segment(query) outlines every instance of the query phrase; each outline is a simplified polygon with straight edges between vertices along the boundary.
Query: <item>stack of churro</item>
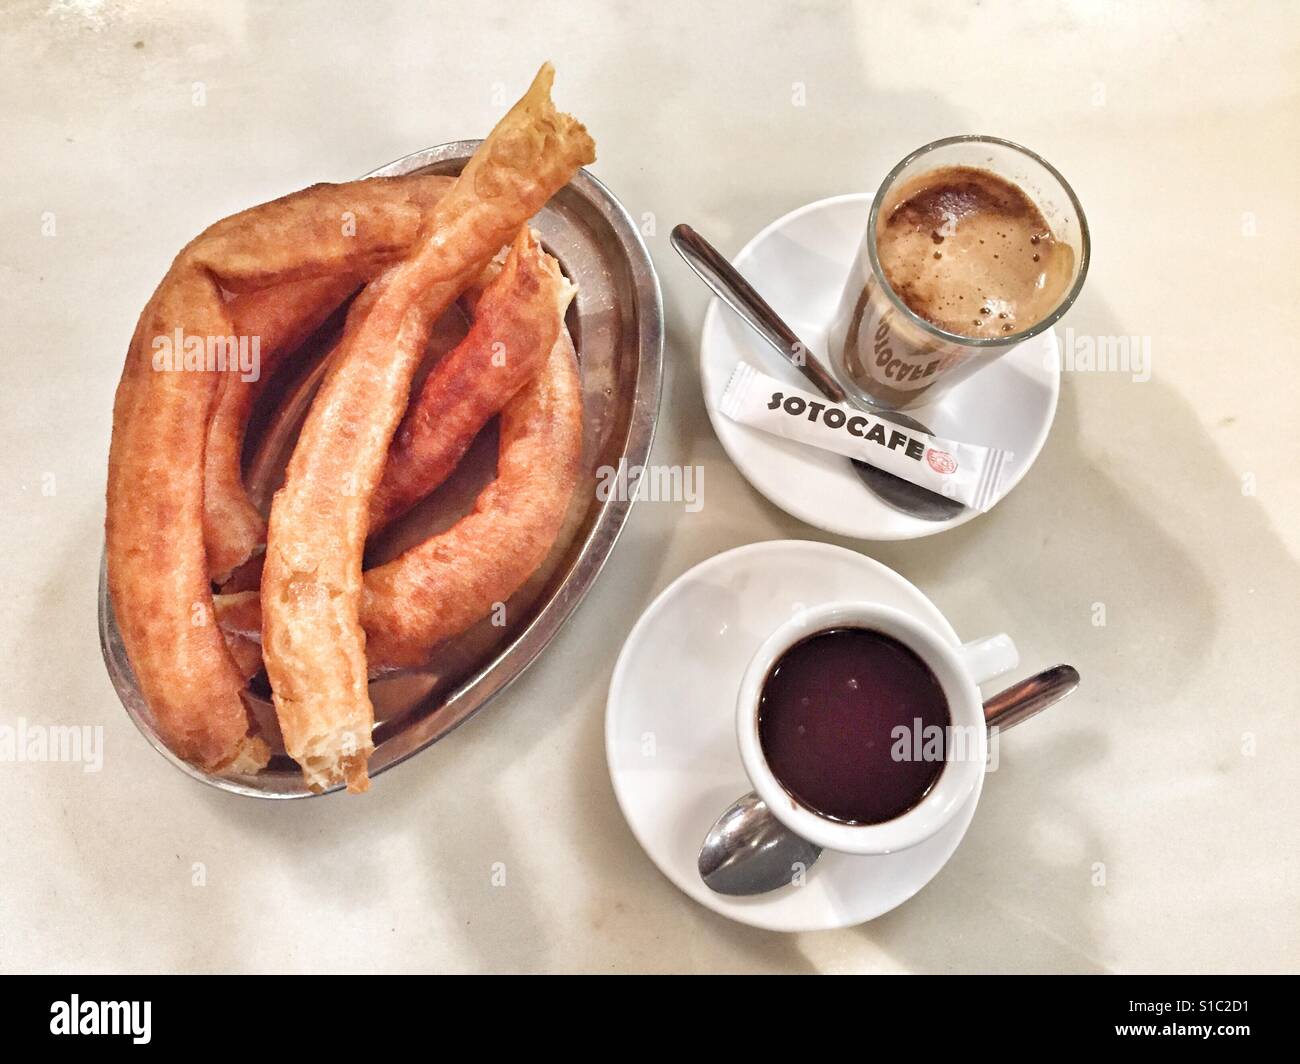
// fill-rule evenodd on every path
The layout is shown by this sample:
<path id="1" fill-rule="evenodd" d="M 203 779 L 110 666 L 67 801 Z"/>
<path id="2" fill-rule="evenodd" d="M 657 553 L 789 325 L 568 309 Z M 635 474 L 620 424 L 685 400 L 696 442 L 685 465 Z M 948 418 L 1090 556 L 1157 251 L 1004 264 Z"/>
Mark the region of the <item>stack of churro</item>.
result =
<path id="1" fill-rule="evenodd" d="M 182 249 L 140 317 L 116 394 L 109 466 L 107 524 L 109 589 L 127 653 L 161 735 L 178 755 L 213 773 L 255 773 L 271 754 L 244 702 L 249 679 L 265 667 L 284 744 L 312 789 L 366 790 L 374 720 L 367 680 L 381 671 L 425 664 L 441 642 L 468 629 L 521 586 L 551 552 L 577 480 L 582 438 L 581 390 L 576 355 L 562 318 L 576 290 L 527 226 L 528 220 L 594 156 L 594 144 L 579 121 L 557 111 L 549 98 L 554 71 L 548 63 L 455 179 L 425 175 L 316 186 L 224 219 Z M 250 500 L 240 471 L 244 436 L 260 387 L 277 365 L 350 299 L 345 323 L 267 519 Z M 498 473 L 460 521 L 384 565 L 362 572 L 365 541 L 435 490 L 455 468 L 480 428 L 500 414 Z M 473 321 L 463 341 L 439 361 L 414 395 L 411 388 L 438 318 L 459 300 Z M 247 378 L 212 362 L 210 337 L 258 337 L 260 372 Z M 236 569 L 245 587 L 257 590 L 219 593 Z"/>

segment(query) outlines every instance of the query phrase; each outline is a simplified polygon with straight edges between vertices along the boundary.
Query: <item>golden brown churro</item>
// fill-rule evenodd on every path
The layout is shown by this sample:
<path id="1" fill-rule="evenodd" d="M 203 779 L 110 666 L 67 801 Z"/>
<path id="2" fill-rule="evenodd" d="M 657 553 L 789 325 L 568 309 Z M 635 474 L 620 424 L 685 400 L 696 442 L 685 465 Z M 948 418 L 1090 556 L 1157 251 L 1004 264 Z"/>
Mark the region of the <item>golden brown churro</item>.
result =
<path id="1" fill-rule="evenodd" d="M 370 535 L 374 534 L 438 487 L 455 468 L 480 430 L 525 383 L 537 375 L 563 326 L 563 313 L 576 289 L 565 280 L 556 261 L 542 250 L 527 227 L 521 229 L 503 267 L 475 302 L 472 326 L 464 341 L 438 363 L 410 403 L 391 444 L 383 477 L 370 503 Z"/>
<path id="2" fill-rule="evenodd" d="M 367 572 L 361 620 L 368 634 L 367 656 L 370 674 L 423 662 L 436 644 L 466 630 L 520 588 L 553 547 L 572 493 L 581 454 L 582 400 L 575 353 L 562 317 L 575 290 L 527 230 L 522 230 L 504 263 L 490 263 L 467 295 L 475 319 L 467 337 L 438 364 L 456 368 L 435 392 L 426 388 L 408 411 L 412 455 L 428 455 L 438 472 L 447 450 L 469 424 L 481 428 L 479 411 L 495 405 L 495 395 L 482 394 L 485 383 L 512 390 L 502 412 L 497 478 L 482 492 L 462 524 L 408 551 L 387 566 Z M 260 669 L 260 603 L 257 591 L 216 595 L 218 621 L 247 677 Z M 410 610 L 399 594 L 381 588 L 398 584 L 424 587 L 423 595 L 438 594 L 444 603 L 414 623 L 401 618 Z M 516 371 L 490 363 L 496 344 L 502 344 Z M 515 388 L 517 367 L 526 367 L 537 379 Z M 403 467 L 412 479 L 429 478 L 431 474 L 414 464 Z M 425 404 L 418 419 L 410 417 L 418 402 Z M 457 554 L 461 544 L 471 545 L 463 559 Z M 392 449 L 383 482 L 392 474 Z"/>
<path id="3" fill-rule="evenodd" d="M 245 683 L 265 663 L 286 749 L 300 764 L 309 787 L 365 790 L 373 724 L 367 675 L 424 663 L 438 643 L 465 630 L 514 594 L 543 562 L 559 535 L 578 476 L 582 447 L 582 395 L 576 357 L 562 318 L 575 290 L 527 228 L 528 219 L 595 154 L 583 125 L 555 110 L 549 95 L 554 72 L 548 63 L 455 179 L 427 174 L 312 187 L 219 221 L 182 249 L 143 311 L 131 341 L 114 405 L 106 522 L 109 589 L 123 643 L 159 734 L 175 753 L 212 773 L 255 772 L 271 754 L 244 702 Z M 267 525 L 244 491 L 240 454 L 251 408 L 274 369 L 361 287 L 307 416 Z M 498 474 L 457 524 L 362 576 L 365 539 L 442 483 L 486 422 L 499 412 Z M 439 317 L 463 292 L 473 311 L 470 332 L 433 370 L 407 409 L 409 388 Z M 212 597 L 210 580 L 254 587 L 262 541 L 267 545 L 260 590 Z"/>
<path id="4" fill-rule="evenodd" d="M 106 533 L 109 587 L 127 655 L 162 735 L 177 754 L 211 771 L 251 771 L 268 758 L 266 744 L 252 735 L 242 697 L 243 679 L 215 624 L 204 544 L 203 513 L 204 455 L 208 417 L 225 368 L 221 357 L 234 333 L 221 291 L 247 290 L 274 281 L 369 273 L 399 249 L 384 233 L 410 234 L 420 227 L 425 212 L 422 204 L 388 196 L 373 202 L 353 185 L 320 186 L 256 207 L 217 223 L 182 249 L 143 312 L 130 347 L 115 400 L 107 495 Z M 361 231 L 374 231 L 382 238 L 364 245 L 354 238 Z M 347 225 L 320 223 L 350 213 Z"/>
<path id="5" fill-rule="evenodd" d="M 487 615 L 496 603 L 508 600 L 528 579 L 550 552 L 560 531 L 579 475 L 582 444 L 582 406 L 581 385 L 572 343 L 566 330 L 561 329 L 541 373 L 518 392 L 502 410 L 497 478 L 479 494 L 472 511 L 446 531 L 403 553 L 394 561 L 366 572 L 360 618 L 367 635 L 367 655 L 371 674 L 425 663 L 436 644 L 460 634 Z M 250 676 L 257 669 L 255 643 L 260 636 L 261 614 L 258 592 L 246 592 L 216 596 L 218 620 L 228 639 L 237 642 Z"/>
<path id="6" fill-rule="evenodd" d="M 413 255 L 372 282 L 375 298 L 350 314 L 344 337 L 309 413 L 288 468 L 286 482 L 273 501 L 262 585 L 263 651 L 287 751 L 301 764 L 308 785 L 320 789 L 344 780 L 352 791 L 368 787 L 366 763 L 372 748 L 373 711 L 368 694 L 365 637 L 359 618 L 362 585 L 361 564 L 370 504 L 432 324 L 500 248 L 584 164 L 594 160 L 594 146 L 579 122 L 556 111 L 548 94 L 554 71 L 547 63 L 525 95 L 488 136 L 429 219 L 428 237 Z"/>
<path id="7" fill-rule="evenodd" d="M 109 585 L 118 626 L 140 689 L 168 746 L 180 756 L 213 771 L 250 771 L 264 764 L 270 753 L 262 741 L 249 735 L 248 715 L 242 700 L 243 676 L 228 652 L 214 618 L 202 540 L 202 457 L 208 408 L 219 380 L 216 372 L 154 370 L 151 339 L 183 329 L 187 336 L 230 335 L 218 286 L 207 272 L 175 262 L 143 313 L 131 345 L 115 401 L 113 437 L 110 450 L 106 526 Z"/>
<path id="8" fill-rule="evenodd" d="M 298 347 L 358 287 L 358 280 L 348 275 L 291 282 L 239 297 L 228 305 L 234 336 L 258 340 L 258 377 L 247 379 L 230 373 L 222 377 L 209 421 L 204 461 L 204 528 L 208 570 L 213 582 L 223 583 L 231 572 L 259 550 L 265 541 L 265 520 L 248 498 L 241 475 L 241 460 L 246 427 L 256 396 L 283 354 Z"/>
<path id="9" fill-rule="evenodd" d="M 255 399 L 284 356 L 300 346 L 369 276 L 346 273 L 283 283 L 238 296 L 227 305 L 235 337 L 257 342 L 259 360 L 253 380 L 234 373 L 223 377 L 209 422 L 204 473 L 204 524 L 209 574 L 214 582 L 223 583 L 231 572 L 264 547 L 267 522 L 246 495 L 241 474 L 242 449 L 247 424 Z M 379 262 L 394 246 L 406 251 L 418 236 L 423 217 L 452 183 L 452 178 L 435 175 L 413 175 L 408 177 L 364 180 L 345 185 L 354 208 L 336 217 L 337 197 L 319 196 L 313 203 L 320 227 L 349 227 L 358 246 L 358 258 Z M 365 202 L 364 226 L 356 228 L 357 207 Z"/>
<path id="10" fill-rule="evenodd" d="M 521 389 L 502 409 L 497 478 L 478 495 L 473 511 L 443 533 L 429 539 L 386 564 L 366 572 L 360 617 L 368 638 L 367 651 L 372 672 L 424 664 L 437 643 L 463 632 L 516 592 L 548 555 L 561 529 L 578 476 L 582 446 L 582 394 L 575 356 L 568 331 L 562 330 L 541 373 Z"/>
<path id="11" fill-rule="evenodd" d="M 411 431 L 410 456 L 426 456 L 434 474 L 445 474 L 445 456 L 450 447 L 459 460 L 463 435 L 473 436 L 496 408 L 498 395 L 507 390 L 500 436 L 497 479 L 480 494 L 473 511 L 454 528 L 406 552 L 389 565 L 367 572 L 361 619 L 368 636 L 367 655 L 370 674 L 424 662 L 436 643 L 461 633 L 515 593 L 548 554 L 560 530 L 574 486 L 581 451 L 582 403 L 575 354 L 562 318 L 575 290 L 527 230 L 521 230 L 504 263 L 491 263 L 468 294 L 475 320 L 466 338 L 437 365 L 450 370 L 413 402 L 402 425 Z M 260 669 L 260 605 L 256 591 L 216 596 L 218 620 L 246 677 Z M 414 619 L 397 586 L 414 589 L 418 599 L 438 598 L 437 605 Z M 412 480 L 428 482 L 433 476 L 413 461 L 401 467 Z M 516 383 L 520 374 L 538 378 L 520 388 Z M 393 472 L 394 453 L 391 449 L 384 484 Z M 512 368 L 494 363 L 497 354 L 504 354 Z"/>
<path id="12" fill-rule="evenodd" d="M 541 249 L 531 231 L 522 228 L 505 262 L 492 261 L 462 298 L 475 322 L 466 338 L 439 362 L 409 406 L 391 444 L 381 483 L 371 501 L 369 534 L 376 533 L 438 487 L 454 469 L 480 429 L 528 379 L 539 371 L 563 322 L 553 313 L 555 301 L 566 302 L 576 290 L 564 279 L 557 262 Z M 266 524 L 247 496 L 240 478 L 240 453 L 249 410 L 261 382 L 246 383 L 237 377 L 224 380 L 209 427 L 205 492 L 205 530 L 210 572 L 215 583 L 224 584 L 231 571 L 263 549 Z M 236 298 L 229 307 L 237 332 L 244 323 L 250 331 L 239 335 L 262 335 L 264 351 L 270 342 L 276 360 L 281 351 L 295 348 L 338 300 L 339 281 L 321 280 L 291 283 Z"/>

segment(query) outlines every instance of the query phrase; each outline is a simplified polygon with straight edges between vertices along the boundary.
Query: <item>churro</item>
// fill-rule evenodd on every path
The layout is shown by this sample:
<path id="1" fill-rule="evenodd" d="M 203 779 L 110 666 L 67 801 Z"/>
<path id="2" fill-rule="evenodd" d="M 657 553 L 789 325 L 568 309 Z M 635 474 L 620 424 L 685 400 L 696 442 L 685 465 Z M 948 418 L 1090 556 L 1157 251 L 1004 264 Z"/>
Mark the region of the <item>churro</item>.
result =
<path id="1" fill-rule="evenodd" d="M 176 327 L 197 335 L 228 335 L 229 321 L 216 283 L 208 273 L 179 260 L 170 270 L 140 318 L 117 393 L 109 465 L 106 529 L 109 585 L 118 626 L 140 689 L 168 746 L 180 756 L 212 771 L 251 771 L 264 764 L 270 754 L 264 742 L 250 734 L 249 720 L 241 695 L 245 682 L 215 622 L 203 546 L 202 513 L 202 462 L 207 414 L 219 379 L 215 372 L 158 372 L 152 368 L 150 337 L 171 335 Z"/>
<path id="2" fill-rule="evenodd" d="M 501 412 L 497 478 L 479 494 L 473 510 L 448 530 L 429 539 L 390 562 L 366 572 L 360 617 L 366 633 L 371 673 L 424 664 L 437 644 L 468 629 L 517 591 L 548 555 L 561 529 L 577 481 L 582 447 L 582 402 L 580 380 L 568 331 L 562 330 L 541 373 L 517 392 Z"/>
<path id="3" fill-rule="evenodd" d="M 123 644 L 160 736 L 177 755 L 214 774 L 257 772 L 272 753 L 245 701 L 247 681 L 265 666 L 284 743 L 312 789 L 366 790 L 373 715 L 366 684 L 370 675 L 426 663 L 439 643 L 468 629 L 527 582 L 557 542 L 576 485 L 583 446 L 582 386 L 564 314 L 576 290 L 526 225 L 595 152 L 584 127 L 550 103 L 553 70 L 548 63 L 455 178 L 420 175 L 312 187 L 220 220 L 182 249 L 139 317 L 115 398 L 106 519 L 108 586 Z M 241 454 L 252 407 L 275 370 L 341 307 L 348 311 L 341 339 L 317 370 L 323 375 L 267 522 L 244 490 Z M 460 521 L 363 576 L 365 540 L 444 482 L 488 420 L 500 414 L 497 474 Z M 439 318 L 463 294 L 472 315 L 469 333 L 432 370 L 413 399 L 410 387 Z M 213 596 L 212 582 L 254 587 L 264 545 L 260 590 Z"/>
<path id="4" fill-rule="evenodd" d="M 365 635 L 361 626 L 362 561 L 370 504 L 432 324 L 500 248 L 583 165 L 595 159 L 593 143 L 579 122 L 556 111 L 548 95 L 554 71 L 547 63 L 530 88 L 480 146 L 443 200 L 434 207 L 420 248 L 370 283 L 375 297 L 350 313 L 343 339 L 309 413 L 271 513 L 261 593 L 264 657 L 286 749 L 302 767 L 307 784 L 318 790 L 344 781 L 354 791 L 368 787 L 366 764 L 372 748 L 373 711 L 367 689 Z"/>
<path id="5" fill-rule="evenodd" d="M 360 618 L 366 633 L 369 674 L 425 664 L 438 644 L 463 632 L 508 600 L 544 561 L 559 534 L 578 479 L 582 449 L 582 392 L 575 354 L 568 331 L 561 329 L 541 372 L 516 393 L 501 412 L 497 477 L 481 491 L 472 510 L 446 531 L 432 537 L 388 563 L 365 572 Z M 224 634 L 237 647 L 249 675 L 257 671 L 256 643 L 260 637 L 261 608 L 257 591 L 216 596 L 217 617 Z"/>
<path id="6" fill-rule="evenodd" d="M 223 376 L 208 426 L 204 481 L 204 527 L 209 575 L 215 583 L 224 583 L 230 573 L 264 547 L 267 522 L 246 495 L 241 474 L 241 458 L 248 419 L 258 394 L 285 356 L 299 347 L 369 277 L 365 274 L 348 273 L 286 282 L 237 296 L 227 306 L 235 338 L 256 339 L 260 361 L 251 380 L 233 373 Z M 365 262 L 387 261 L 393 247 L 407 251 L 418 235 L 424 215 L 452 183 L 452 178 L 435 175 L 414 175 L 410 177 L 366 180 L 333 187 L 345 190 L 352 209 L 336 217 L 337 195 L 305 197 L 318 214 L 317 225 L 349 227 Z M 356 225 L 358 211 L 363 205 L 361 226 Z"/>
<path id="7" fill-rule="evenodd" d="M 542 250 L 528 228 L 521 229 L 502 268 L 473 301 L 473 324 L 465 340 L 439 362 L 409 405 L 390 446 L 382 480 L 371 499 L 369 531 L 372 535 L 437 488 L 455 468 L 479 431 L 542 366 L 563 327 L 563 313 L 576 289 L 565 280 L 556 261 Z"/>
<path id="8" fill-rule="evenodd" d="M 267 746 L 252 734 L 241 694 L 244 680 L 215 623 L 203 536 L 204 455 L 209 414 L 226 368 L 218 360 L 235 334 L 222 292 L 249 290 L 268 283 L 348 274 L 365 275 L 403 249 L 387 233 L 405 234 L 407 242 L 423 223 L 423 203 L 396 197 L 367 198 L 353 185 L 321 185 L 245 211 L 215 224 L 182 249 L 143 312 L 130 346 L 115 400 L 107 493 L 106 533 L 109 587 L 128 658 L 160 732 L 179 755 L 213 772 L 251 771 L 268 758 Z M 362 229 L 380 234 L 380 239 L 363 244 L 354 238 Z M 352 216 L 344 226 L 331 221 L 347 213 Z"/>

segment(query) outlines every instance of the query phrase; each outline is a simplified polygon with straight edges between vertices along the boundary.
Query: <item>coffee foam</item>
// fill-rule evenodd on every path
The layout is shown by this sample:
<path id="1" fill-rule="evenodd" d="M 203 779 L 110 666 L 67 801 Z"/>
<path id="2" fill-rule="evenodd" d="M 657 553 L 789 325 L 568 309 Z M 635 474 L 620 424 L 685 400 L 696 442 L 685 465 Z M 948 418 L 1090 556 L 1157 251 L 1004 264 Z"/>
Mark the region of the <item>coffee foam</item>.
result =
<path id="1" fill-rule="evenodd" d="M 876 234 L 877 257 L 888 284 L 914 313 L 946 331 L 974 338 L 1005 337 L 1028 329 L 1051 313 L 1065 296 L 1074 274 L 1074 249 L 1056 240 L 1040 209 L 1019 186 L 989 171 L 952 165 L 912 177 L 890 194 L 879 215 Z"/>

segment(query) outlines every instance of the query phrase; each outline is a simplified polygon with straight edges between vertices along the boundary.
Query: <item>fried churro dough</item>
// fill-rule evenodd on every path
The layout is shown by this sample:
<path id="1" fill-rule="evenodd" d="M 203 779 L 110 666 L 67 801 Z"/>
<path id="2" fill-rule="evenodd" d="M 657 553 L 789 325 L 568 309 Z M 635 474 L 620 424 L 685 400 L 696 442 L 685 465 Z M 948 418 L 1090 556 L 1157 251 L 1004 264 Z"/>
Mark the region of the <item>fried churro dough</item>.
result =
<path id="1" fill-rule="evenodd" d="M 278 284 L 236 297 L 227 305 L 236 337 L 258 338 L 260 362 L 254 381 L 232 373 L 223 377 L 208 427 L 204 480 L 204 527 L 209 575 L 214 582 L 223 583 L 235 569 L 264 547 L 267 523 L 249 499 L 242 480 L 242 450 L 248 420 L 257 395 L 285 356 L 298 348 L 369 276 L 364 274 L 346 273 Z M 415 240 L 426 212 L 438 201 L 454 179 L 438 175 L 412 175 L 407 177 L 363 180 L 344 186 L 353 206 L 345 216 L 334 216 L 339 201 L 335 195 L 304 196 L 306 204 L 318 212 L 319 226 L 350 227 L 363 260 L 381 261 L 394 246 L 406 251 Z M 363 225 L 356 227 L 357 210 L 364 202 Z"/>
<path id="2" fill-rule="evenodd" d="M 215 594 L 214 601 L 216 616 L 227 645 L 245 681 L 251 680 L 263 668 L 260 640 L 260 602 L 258 590 Z"/>
<path id="3" fill-rule="evenodd" d="M 563 322 L 552 311 L 556 299 L 567 302 L 575 290 L 562 276 L 557 262 L 540 248 L 532 231 L 522 228 L 507 258 L 510 270 L 499 284 L 504 262 L 492 261 L 462 299 L 475 321 L 467 338 L 439 362 L 409 406 L 392 442 L 382 481 L 371 501 L 370 534 L 375 534 L 435 489 L 452 472 L 480 429 L 521 386 L 539 371 Z M 238 334 L 263 337 L 263 375 L 259 381 L 246 382 L 235 376 L 224 380 L 209 427 L 205 489 L 205 532 L 210 574 L 215 583 L 224 584 L 232 571 L 263 549 L 267 525 L 248 498 L 241 477 L 242 441 L 249 413 L 267 369 L 286 350 L 294 350 L 354 286 L 351 280 L 326 278 L 278 286 L 237 298 L 229 307 Z M 360 300 L 374 299 L 371 291 Z"/>
<path id="4" fill-rule="evenodd" d="M 223 583 L 235 569 L 260 549 L 265 541 L 265 520 L 249 499 L 242 480 L 242 451 L 248 420 L 261 385 L 273 371 L 281 356 L 303 343 L 358 287 L 358 279 L 348 275 L 290 282 L 236 298 L 228 307 L 235 337 L 259 338 L 259 376 L 251 381 L 229 373 L 222 377 L 208 426 L 204 474 L 204 536 L 209 574 L 213 582 Z"/>
<path id="5" fill-rule="evenodd" d="M 418 233 L 424 221 L 428 198 L 406 194 L 412 183 L 410 177 L 380 177 L 338 184 L 319 183 L 216 222 L 185 250 L 193 263 L 220 276 L 225 290 L 237 294 L 347 270 L 359 276 L 374 275 L 409 251 L 413 233 Z M 333 269 L 321 269 L 326 262 L 335 264 Z"/>
<path id="6" fill-rule="evenodd" d="M 555 72 L 547 63 L 529 89 L 480 146 L 444 199 L 434 208 L 423 244 L 412 256 L 371 283 L 376 297 L 360 312 L 351 312 L 342 342 L 308 416 L 272 509 L 262 583 L 263 651 L 286 748 L 303 769 L 309 787 L 323 788 L 344 780 L 352 791 L 367 789 L 366 763 L 372 749 L 373 710 L 368 693 L 364 635 L 359 619 L 362 556 L 369 523 L 369 507 L 433 322 L 467 286 L 502 245 L 584 164 L 594 160 L 594 145 L 580 123 L 555 109 L 548 92 Z"/>
<path id="7" fill-rule="evenodd" d="M 473 511 L 447 530 L 366 573 L 360 617 L 368 638 L 367 649 L 371 672 L 424 664 L 437 643 L 463 632 L 516 592 L 549 554 L 560 531 L 578 478 L 582 447 L 582 395 L 575 355 L 567 330 L 562 329 L 540 374 L 521 388 L 502 410 L 497 477 L 477 498 Z"/>
<path id="8" fill-rule="evenodd" d="M 521 229 L 502 268 L 474 301 L 472 326 L 464 341 L 439 362 L 409 406 L 390 447 L 381 482 L 371 499 L 369 532 L 373 535 L 438 487 L 455 468 L 480 430 L 542 366 L 563 327 L 563 314 L 576 289 L 564 279 L 557 262 L 542 250 L 527 227 Z"/>
<path id="9" fill-rule="evenodd" d="M 243 678 L 215 623 L 204 543 L 203 513 L 204 461 L 208 419 L 223 373 L 202 359 L 189 366 L 176 350 L 174 362 L 164 357 L 175 336 L 206 343 L 234 335 L 222 291 L 247 291 L 275 281 L 367 273 L 400 249 L 384 232 L 410 233 L 420 227 L 425 213 L 421 204 L 387 196 L 372 204 L 353 186 L 320 186 L 250 209 L 216 224 L 183 248 L 143 311 L 130 346 L 115 399 L 107 491 L 106 533 L 109 588 L 123 641 L 138 683 L 164 739 L 178 755 L 212 772 L 254 771 L 270 754 L 264 742 L 252 734 L 242 696 Z M 366 245 L 343 233 L 373 228 L 381 238 Z M 320 223 L 352 210 L 350 225 Z"/>
<path id="10" fill-rule="evenodd" d="M 116 396 L 110 456 L 106 522 L 109 585 L 118 626 L 140 689 L 168 746 L 181 757 L 212 771 L 251 771 L 263 765 L 270 753 L 263 742 L 249 734 L 249 720 L 241 695 L 244 682 L 215 622 L 202 545 L 202 458 L 206 417 L 218 380 L 216 373 L 153 370 L 151 337 L 171 335 L 177 326 L 194 335 L 228 335 L 228 322 L 217 285 L 207 273 L 176 262 L 142 313 Z"/>
<path id="11" fill-rule="evenodd" d="M 561 327 L 541 372 L 518 391 L 502 410 L 497 478 L 479 494 L 473 510 L 450 528 L 365 574 L 360 618 L 366 632 L 370 673 L 424 664 L 436 645 L 465 631 L 488 614 L 496 603 L 506 601 L 525 583 L 550 552 L 560 532 L 579 476 L 582 447 L 582 393 L 576 360 L 569 333 Z M 257 591 L 216 596 L 217 618 L 228 639 L 238 647 L 249 676 L 257 670 L 255 644 L 260 635 L 261 610 Z"/>
<path id="12" fill-rule="evenodd" d="M 576 288 L 564 278 L 556 261 L 539 247 L 532 232 L 522 228 L 504 261 L 491 262 L 464 297 L 474 318 L 468 335 L 437 365 L 442 374 L 409 408 L 402 428 L 411 434 L 402 477 L 424 484 L 442 477 L 459 458 L 482 424 L 504 404 L 497 483 L 480 494 L 467 529 L 435 538 L 403 558 L 404 579 L 425 584 L 444 583 L 444 597 L 455 598 L 464 590 L 465 598 L 422 622 L 421 634 L 392 641 L 405 647 L 404 663 L 424 658 L 437 642 L 460 633 L 517 590 L 548 553 L 557 535 L 571 494 L 581 448 L 581 396 L 573 346 L 562 319 Z M 216 596 L 218 618 L 229 645 L 248 677 L 260 669 L 260 605 L 256 591 Z M 482 546 L 459 572 L 478 575 L 475 587 L 447 575 L 446 556 L 465 538 L 477 538 Z M 401 601 L 392 596 L 371 614 L 378 630 L 397 631 Z M 398 661 L 374 661 L 375 645 L 366 648 L 370 673 L 396 667 Z M 383 483 L 390 482 L 397 443 L 395 439 Z M 517 395 L 540 372 L 544 379 Z"/>

